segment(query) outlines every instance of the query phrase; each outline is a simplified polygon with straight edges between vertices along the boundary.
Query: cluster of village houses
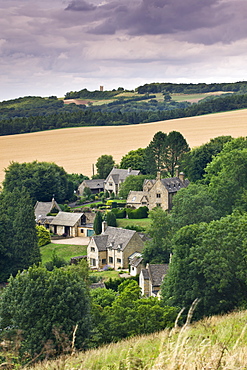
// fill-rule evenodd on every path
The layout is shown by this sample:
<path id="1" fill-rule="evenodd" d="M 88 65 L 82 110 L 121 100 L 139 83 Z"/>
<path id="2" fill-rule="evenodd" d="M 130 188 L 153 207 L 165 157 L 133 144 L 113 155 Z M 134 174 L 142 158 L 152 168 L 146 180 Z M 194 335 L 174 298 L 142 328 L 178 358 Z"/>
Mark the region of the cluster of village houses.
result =
<path id="1" fill-rule="evenodd" d="M 143 233 L 132 230 L 108 226 L 103 221 L 102 228 L 102 233 L 99 235 L 94 235 L 93 224 L 95 212 L 62 212 L 54 198 L 51 202 L 37 202 L 35 206 L 35 215 L 37 224 L 45 225 L 51 232 L 59 236 L 74 237 L 89 237 L 89 241 L 87 249 L 87 258 L 90 268 L 99 270 L 101 269 L 112 268 L 116 270 L 127 270 L 130 275 L 134 276 L 139 275 L 139 284 L 142 290 L 142 295 L 147 296 L 158 296 L 161 283 L 168 269 L 168 264 L 153 264 L 143 265 L 142 252 L 144 245 L 147 236 Z M 188 186 L 189 181 L 184 178 L 184 174 L 177 172 L 175 177 L 162 179 L 158 172 L 156 179 L 148 179 L 144 180 L 142 191 L 130 191 L 126 203 L 126 207 L 138 208 L 146 205 L 150 211 L 155 207 L 160 207 L 164 210 L 170 210 L 172 206 L 172 198 L 180 189 Z M 104 190 L 117 195 L 120 187 L 127 177 L 131 175 L 137 176 L 141 173 L 138 170 L 113 168 L 106 180 L 101 179 L 85 180 L 81 183 L 78 189 L 78 195 L 82 195 L 86 186 L 89 188 L 94 195 Z M 55 216 L 48 215 L 55 211 L 57 212 Z"/>

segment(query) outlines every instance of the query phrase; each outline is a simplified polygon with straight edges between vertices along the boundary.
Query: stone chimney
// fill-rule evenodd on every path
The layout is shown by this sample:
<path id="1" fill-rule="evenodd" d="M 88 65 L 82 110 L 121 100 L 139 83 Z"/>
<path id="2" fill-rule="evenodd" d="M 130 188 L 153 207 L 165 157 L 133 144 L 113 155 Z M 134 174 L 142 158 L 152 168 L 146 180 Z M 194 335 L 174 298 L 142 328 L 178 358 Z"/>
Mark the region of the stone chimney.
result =
<path id="1" fill-rule="evenodd" d="M 106 230 L 107 226 L 107 222 L 105 221 L 103 221 L 102 224 L 102 232 L 103 234 Z"/>
<path id="2" fill-rule="evenodd" d="M 162 172 L 158 171 L 157 172 L 156 180 L 161 180 L 161 173 Z"/>
<path id="3" fill-rule="evenodd" d="M 130 166 L 128 169 L 128 173 L 130 173 L 132 169 Z"/>
<path id="4" fill-rule="evenodd" d="M 185 179 L 184 178 L 185 176 L 183 172 L 180 172 L 179 175 L 179 180 L 180 178 L 181 182 L 184 182 Z"/>
<path id="5" fill-rule="evenodd" d="M 178 177 L 179 177 L 179 166 L 175 166 L 175 176 Z"/>

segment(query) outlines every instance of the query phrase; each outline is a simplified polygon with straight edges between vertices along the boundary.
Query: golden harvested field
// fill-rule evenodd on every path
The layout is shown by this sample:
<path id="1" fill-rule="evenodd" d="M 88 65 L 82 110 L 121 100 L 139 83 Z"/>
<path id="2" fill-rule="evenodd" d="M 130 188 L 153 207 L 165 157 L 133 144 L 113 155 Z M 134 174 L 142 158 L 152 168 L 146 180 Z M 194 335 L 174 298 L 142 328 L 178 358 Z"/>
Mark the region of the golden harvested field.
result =
<path id="1" fill-rule="evenodd" d="M 123 156 L 131 150 L 147 146 L 157 131 L 162 131 L 168 133 L 173 130 L 181 132 L 186 139 L 191 148 L 195 147 L 207 142 L 212 138 L 222 135 L 231 135 L 234 137 L 247 136 L 247 109 L 242 110 L 188 118 L 136 125 L 109 127 L 92 127 L 72 128 L 41 132 L 25 134 L 5 136 L 0 137 L 0 183 L 4 178 L 4 168 L 8 167 L 11 161 L 23 162 L 38 161 L 50 161 L 62 166 L 69 173 L 80 173 L 90 176 L 92 175 L 92 165 L 96 163 L 97 158 L 103 154 L 111 154 L 118 164 Z"/>

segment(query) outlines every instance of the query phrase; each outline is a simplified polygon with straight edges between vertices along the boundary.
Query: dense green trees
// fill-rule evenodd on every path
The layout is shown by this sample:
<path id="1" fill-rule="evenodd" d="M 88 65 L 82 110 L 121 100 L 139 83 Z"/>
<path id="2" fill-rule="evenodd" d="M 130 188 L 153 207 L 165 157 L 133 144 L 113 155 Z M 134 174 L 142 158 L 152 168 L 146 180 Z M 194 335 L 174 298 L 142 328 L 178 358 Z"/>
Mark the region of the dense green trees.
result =
<path id="1" fill-rule="evenodd" d="M 35 162 L 24 163 L 12 162 L 5 171 L 5 179 L 3 183 L 3 187 L 4 191 L 12 192 L 16 188 L 25 188 L 27 193 L 30 195 L 33 202 L 40 201 L 50 201 L 54 196 L 58 202 L 62 202 L 71 198 L 74 192 L 73 184 L 71 187 L 66 173 L 64 169 L 54 163 L 46 162 L 41 162 L 33 161 Z"/>
<path id="2" fill-rule="evenodd" d="M 150 226 L 147 230 L 148 235 L 150 236 L 150 240 L 146 241 L 143 251 L 143 255 L 144 263 L 168 263 L 170 258 L 171 248 L 171 239 L 173 232 L 172 221 L 170 215 L 165 211 L 160 208 L 156 208 L 149 212 L 149 216 L 151 220 Z"/>
<path id="3" fill-rule="evenodd" d="M 106 215 L 106 222 L 108 226 L 116 227 L 117 226 L 116 217 L 115 213 L 110 211 L 111 212 L 107 212 Z"/>
<path id="4" fill-rule="evenodd" d="M 148 177 L 145 175 L 139 175 L 137 176 L 133 175 L 129 175 L 125 180 L 120 186 L 119 194 L 119 197 L 126 198 L 131 190 L 134 191 L 139 191 L 143 190 L 143 184 L 144 180 Z M 149 176 L 149 178 L 153 178 L 155 176 Z"/>
<path id="5" fill-rule="evenodd" d="M 247 142 L 246 138 L 237 138 L 225 144 L 222 150 L 212 161 L 206 168 L 206 180 L 209 184 L 209 189 L 219 211 L 222 216 L 229 214 L 237 207 L 247 210 L 245 199 L 245 194 L 247 190 Z"/>
<path id="6" fill-rule="evenodd" d="M 97 175 L 93 177 L 96 177 L 102 179 L 106 179 L 110 172 L 114 166 L 115 162 L 112 156 L 113 155 L 101 155 L 97 160 L 96 165 L 97 171 Z"/>
<path id="7" fill-rule="evenodd" d="M 185 154 L 182 163 L 182 168 L 189 180 L 194 182 L 199 180 L 203 180 L 205 173 L 205 169 L 208 163 L 212 161 L 213 157 L 217 155 L 223 148 L 224 144 L 233 138 L 230 136 L 220 136 L 210 140 L 209 142 L 198 147 Z"/>
<path id="8" fill-rule="evenodd" d="M 55 97 L 44 98 L 38 97 L 27 97 L 6 101 L 0 103 L 0 135 L 7 135 L 55 129 L 66 127 L 79 127 L 83 126 L 136 124 L 199 115 L 236 109 L 247 108 L 246 82 L 240 82 L 231 84 L 162 84 L 151 84 L 138 88 L 138 92 L 147 95 L 136 96 L 129 99 L 123 97 L 107 104 L 91 106 L 71 104 L 66 104 Z M 173 93 L 175 92 L 184 93 L 215 91 L 221 87 L 226 91 L 233 91 L 238 93 L 224 95 L 216 97 L 209 97 L 196 104 L 192 104 L 187 102 L 176 102 L 172 100 L 167 102 L 159 102 L 155 99 L 155 95 L 148 95 L 150 91 Z M 107 99 L 117 93 L 116 91 L 108 92 L 103 92 L 97 91 L 96 93 Z M 80 91 L 92 96 L 95 92 L 90 92 L 85 89 Z M 76 92 L 71 92 L 73 96 L 79 95 Z M 142 103 L 136 100 L 144 100 Z"/>
<path id="9" fill-rule="evenodd" d="M 180 229 L 177 233 L 173 241 L 173 254 L 171 263 L 168 274 L 165 278 L 162 288 L 162 295 L 166 304 L 168 304 L 188 308 L 196 297 L 201 299 L 195 317 L 223 313 L 240 306 L 246 306 L 247 302 L 247 282 L 245 273 L 247 266 L 246 258 L 247 248 L 247 230 L 246 226 L 247 216 L 236 213 L 219 220 L 210 222 L 209 224 L 204 223 L 191 225 Z"/>
<path id="10" fill-rule="evenodd" d="M 165 160 L 164 165 L 167 172 L 172 178 L 175 174 L 175 167 L 179 165 L 185 153 L 190 151 L 188 150 L 190 150 L 188 145 L 185 139 L 181 133 L 176 131 L 171 131 L 167 136 L 167 142 Z"/>
<path id="11" fill-rule="evenodd" d="M 154 135 L 154 136 L 152 140 L 146 149 L 145 154 L 145 156 L 146 172 L 151 174 L 156 175 L 157 171 L 163 171 L 164 169 L 164 163 L 166 159 L 167 134 L 160 131 Z"/>
<path id="12" fill-rule="evenodd" d="M 13 192 L 5 192 L 0 195 L 0 282 L 6 282 L 11 274 L 15 275 L 17 272 L 27 268 L 33 264 L 41 261 L 40 251 L 38 245 L 37 234 L 35 224 L 34 211 L 32 203 L 28 194 L 25 188 L 21 188 L 21 190 L 15 188 Z"/>
<path id="13" fill-rule="evenodd" d="M 142 174 L 145 174 L 146 172 L 145 159 L 145 149 L 141 148 L 140 148 L 136 150 L 132 150 L 122 157 L 120 164 L 120 168 L 125 169 L 131 168 L 135 170 L 140 170 Z"/>
<path id="14" fill-rule="evenodd" d="M 89 335 L 91 326 L 90 319 L 90 304 L 89 293 L 83 276 L 78 273 L 78 268 L 56 269 L 51 272 L 47 271 L 45 267 L 30 267 L 27 271 L 20 273 L 14 278 L 10 278 L 8 286 L 4 290 L 1 296 L 0 307 L 0 328 L 8 333 L 11 329 L 12 335 L 21 331 L 20 354 L 24 361 L 31 357 L 37 357 L 39 359 L 49 355 L 53 356 L 67 350 L 68 352 L 72 350 L 72 340 L 73 332 L 76 330 L 75 348 L 82 348 Z"/>
<path id="15" fill-rule="evenodd" d="M 178 229 L 184 226 L 197 223 L 204 222 L 209 222 L 215 220 L 219 218 L 219 213 L 216 209 L 216 205 L 214 201 L 211 193 L 208 186 L 200 184 L 195 184 L 191 183 L 188 187 L 180 190 L 173 198 L 173 206 L 171 212 L 171 216 L 174 226 Z"/>
<path id="16" fill-rule="evenodd" d="M 93 228 L 96 235 L 97 235 L 101 234 L 102 230 L 102 214 L 99 210 L 96 214 L 93 225 Z"/>
<path id="17" fill-rule="evenodd" d="M 162 172 L 165 176 L 169 176 L 173 177 L 175 173 L 175 167 L 179 165 L 182 159 L 184 154 L 189 151 L 189 147 L 185 139 L 182 134 L 176 131 L 173 131 L 168 134 L 158 131 L 154 136 L 152 140 L 146 149 L 145 154 L 146 172 L 155 175 L 158 171 Z"/>
<path id="18" fill-rule="evenodd" d="M 93 316 L 94 330 L 92 340 L 92 344 L 97 345 L 117 341 L 131 336 L 150 333 L 164 329 L 166 327 L 171 327 L 175 320 L 177 313 L 177 309 L 163 305 L 157 298 L 144 298 L 140 299 L 140 289 L 136 281 L 128 279 L 118 286 L 118 295 L 115 292 L 102 289 L 92 292 L 93 304 L 92 312 Z"/>

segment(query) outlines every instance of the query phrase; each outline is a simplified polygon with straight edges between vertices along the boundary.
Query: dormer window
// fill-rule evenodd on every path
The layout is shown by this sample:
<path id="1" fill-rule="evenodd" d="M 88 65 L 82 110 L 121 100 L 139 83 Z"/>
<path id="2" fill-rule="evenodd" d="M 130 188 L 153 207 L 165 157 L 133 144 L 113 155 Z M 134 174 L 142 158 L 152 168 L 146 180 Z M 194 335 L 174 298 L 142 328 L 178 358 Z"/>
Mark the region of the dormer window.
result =
<path id="1" fill-rule="evenodd" d="M 157 198 L 161 198 L 161 194 L 159 193 L 157 193 L 156 196 Z"/>

